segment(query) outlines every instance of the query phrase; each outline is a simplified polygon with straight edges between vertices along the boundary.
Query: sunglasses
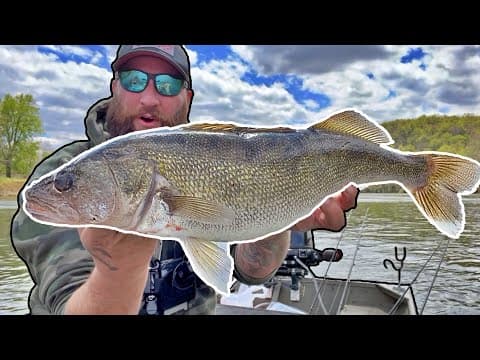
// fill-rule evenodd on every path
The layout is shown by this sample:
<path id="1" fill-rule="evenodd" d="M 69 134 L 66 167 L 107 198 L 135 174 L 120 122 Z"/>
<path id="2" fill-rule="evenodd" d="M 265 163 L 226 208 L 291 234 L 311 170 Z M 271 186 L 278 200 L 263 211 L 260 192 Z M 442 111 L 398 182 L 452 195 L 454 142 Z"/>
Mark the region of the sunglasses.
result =
<path id="1" fill-rule="evenodd" d="M 118 72 L 120 83 L 125 90 L 136 93 L 139 93 L 145 90 L 150 79 L 152 79 L 158 93 L 165 96 L 174 96 L 178 95 L 183 87 L 187 88 L 188 86 L 187 82 L 183 79 L 174 77 L 168 74 L 153 74 L 138 70 L 122 70 Z"/>

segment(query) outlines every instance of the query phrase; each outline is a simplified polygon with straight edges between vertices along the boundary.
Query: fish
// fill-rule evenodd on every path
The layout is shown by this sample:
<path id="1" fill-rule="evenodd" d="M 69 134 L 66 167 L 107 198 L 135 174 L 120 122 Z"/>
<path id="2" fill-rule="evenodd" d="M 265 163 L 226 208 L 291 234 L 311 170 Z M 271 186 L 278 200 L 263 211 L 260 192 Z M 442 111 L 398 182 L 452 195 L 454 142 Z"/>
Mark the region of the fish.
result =
<path id="1" fill-rule="evenodd" d="M 405 152 L 392 148 L 393 140 L 387 130 L 358 110 L 346 109 L 304 128 L 284 127 L 259 127 L 230 122 L 191 123 L 183 125 L 138 131 L 113 138 L 82 153 L 63 165 L 29 184 L 22 192 L 23 209 L 33 220 L 44 224 L 65 227 L 100 227 L 165 240 L 176 240 L 180 243 L 196 274 L 219 293 L 227 296 L 233 280 L 233 260 L 229 252 L 230 244 L 256 241 L 287 230 L 312 214 L 327 198 L 352 184 L 364 188 L 371 185 L 395 183 L 403 187 L 426 219 L 443 234 L 451 238 L 459 238 L 465 227 L 465 212 L 461 196 L 474 193 L 480 182 L 480 163 L 472 158 L 441 152 Z"/>

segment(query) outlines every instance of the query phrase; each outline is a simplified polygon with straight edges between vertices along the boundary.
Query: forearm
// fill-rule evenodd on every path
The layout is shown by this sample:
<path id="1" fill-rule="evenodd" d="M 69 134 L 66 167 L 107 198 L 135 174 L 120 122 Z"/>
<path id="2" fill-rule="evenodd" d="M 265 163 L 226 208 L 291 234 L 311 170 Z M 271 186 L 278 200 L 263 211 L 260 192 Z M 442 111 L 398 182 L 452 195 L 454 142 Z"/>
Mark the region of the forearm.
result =
<path id="1" fill-rule="evenodd" d="M 93 314 L 130 314 L 134 315 L 138 314 L 148 274 L 148 266 L 142 269 L 138 269 L 134 271 L 123 272 L 122 270 L 115 270 L 108 273 L 104 271 L 106 269 L 99 270 L 98 265 L 92 272 L 88 280 L 79 288 L 75 291 L 68 301 L 65 307 L 65 314 L 70 315 Z"/>
<path id="2" fill-rule="evenodd" d="M 247 279 L 249 283 L 262 283 L 271 277 L 281 265 L 287 254 L 290 243 L 290 230 L 255 242 L 238 244 L 234 254 L 235 268 L 242 278 Z"/>

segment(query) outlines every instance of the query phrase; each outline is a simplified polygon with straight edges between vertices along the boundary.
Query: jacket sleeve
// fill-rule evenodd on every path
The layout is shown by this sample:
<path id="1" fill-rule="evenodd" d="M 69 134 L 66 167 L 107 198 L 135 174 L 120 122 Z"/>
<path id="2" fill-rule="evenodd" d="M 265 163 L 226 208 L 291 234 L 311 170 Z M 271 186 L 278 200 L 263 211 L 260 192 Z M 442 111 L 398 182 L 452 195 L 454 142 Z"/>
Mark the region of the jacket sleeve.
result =
<path id="1" fill-rule="evenodd" d="M 30 273 L 34 285 L 29 298 L 29 307 L 32 314 L 62 314 L 66 303 L 72 293 L 86 281 L 94 266 L 93 260 L 80 241 L 77 229 L 49 226 L 38 223 L 29 218 L 22 209 L 23 201 L 20 193 L 18 199 L 19 209 L 13 218 L 11 232 L 12 244 L 20 258 L 24 261 Z M 56 168 L 87 148 L 85 142 L 79 142 L 60 150 L 40 164 L 29 179 L 29 183 L 44 174 Z"/>

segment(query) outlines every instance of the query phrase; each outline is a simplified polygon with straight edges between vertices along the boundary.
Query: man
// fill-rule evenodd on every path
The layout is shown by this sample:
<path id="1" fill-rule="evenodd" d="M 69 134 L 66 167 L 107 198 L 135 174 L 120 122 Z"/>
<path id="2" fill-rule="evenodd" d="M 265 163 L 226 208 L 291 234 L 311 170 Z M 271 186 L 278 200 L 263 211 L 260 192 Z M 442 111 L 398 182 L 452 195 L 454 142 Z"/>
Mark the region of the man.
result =
<path id="1" fill-rule="evenodd" d="M 19 256 L 25 261 L 35 285 L 30 293 L 29 306 L 32 314 L 138 314 L 144 304 L 144 292 L 151 283 L 149 268 L 154 252 L 166 265 L 171 258 L 180 259 L 184 256 L 176 242 L 160 242 L 154 239 L 104 229 L 90 228 L 76 229 L 45 226 L 34 222 L 20 208 L 12 223 L 12 239 Z M 114 75 L 111 84 L 112 97 L 97 102 L 89 111 L 85 121 L 88 141 L 78 141 L 61 148 L 37 167 L 28 181 L 33 180 L 63 164 L 82 152 L 110 138 L 134 131 L 187 123 L 193 96 L 189 61 L 185 49 L 178 45 L 121 45 L 118 50 L 116 59 L 112 64 Z M 235 276 L 242 282 L 253 284 L 263 283 L 273 275 L 285 258 L 289 245 L 289 231 L 257 242 L 237 245 L 232 253 L 235 261 Z M 341 229 L 345 224 L 344 212 L 354 207 L 358 190 L 352 187 L 340 195 L 329 200 L 309 218 L 296 225 L 295 229 L 304 231 L 314 228 Z M 197 279 L 192 283 L 195 288 L 194 297 L 185 302 L 189 306 L 180 309 L 177 313 L 188 314 L 213 314 L 216 297 L 214 291 L 194 276 L 190 276 Z M 163 283 L 164 304 L 168 304 L 168 308 L 162 308 L 160 313 L 173 313 L 183 300 L 167 299 L 178 296 L 177 292 L 169 292 Z M 159 243 L 170 243 L 168 251 L 154 251 Z"/>

